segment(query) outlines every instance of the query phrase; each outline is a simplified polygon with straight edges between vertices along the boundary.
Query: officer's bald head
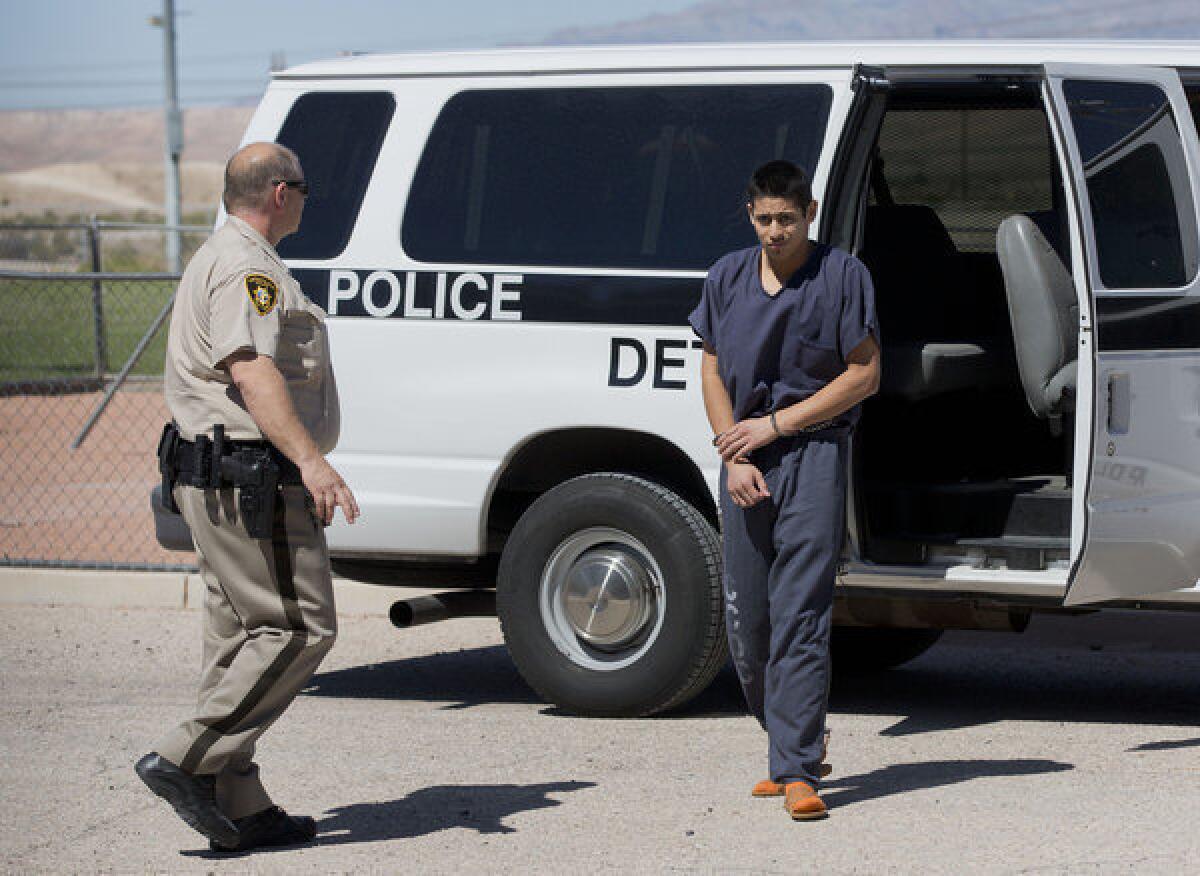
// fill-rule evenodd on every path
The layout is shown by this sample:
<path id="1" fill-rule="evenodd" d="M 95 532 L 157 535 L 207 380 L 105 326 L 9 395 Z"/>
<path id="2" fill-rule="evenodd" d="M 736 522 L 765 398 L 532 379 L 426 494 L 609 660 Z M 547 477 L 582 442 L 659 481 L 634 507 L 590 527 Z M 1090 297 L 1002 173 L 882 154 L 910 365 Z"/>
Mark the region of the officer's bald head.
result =
<path id="1" fill-rule="evenodd" d="M 223 201 L 227 212 L 234 213 L 241 211 L 259 211 L 265 208 L 275 184 L 274 180 L 297 180 L 303 178 L 301 166 L 295 153 L 281 144 L 266 142 L 256 142 L 243 147 L 230 158 L 225 169 Z"/>

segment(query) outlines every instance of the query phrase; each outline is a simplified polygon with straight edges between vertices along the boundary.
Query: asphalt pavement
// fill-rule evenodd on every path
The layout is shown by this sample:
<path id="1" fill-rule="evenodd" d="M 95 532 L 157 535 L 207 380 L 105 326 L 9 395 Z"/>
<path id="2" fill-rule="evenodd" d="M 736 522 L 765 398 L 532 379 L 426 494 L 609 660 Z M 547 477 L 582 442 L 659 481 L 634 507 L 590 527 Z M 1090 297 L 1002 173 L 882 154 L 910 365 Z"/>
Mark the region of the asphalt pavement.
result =
<path id="1" fill-rule="evenodd" d="M 0 748 L 4 769 L 0 848 L 6 872 L 523 873 L 1200 873 L 1200 614 L 1037 617 L 1026 634 L 952 632 L 924 656 L 898 671 L 836 681 L 831 710 L 833 773 L 823 792 L 832 816 L 823 822 L 792 823 L 777 800 L 752 800 L 748 789 L 765 774 L 765 736 L 743 710 L 735 677 L 727 669 L 704 695 L 676 714 L 649 720 L 580 720 L 539 701 L 514 671 L 494 619 L 460 619 L 401 632 L 360 599 L 342 618 L 340 640 L 311 685 L 259 746 L 264 781 L 284 808 L 318 818 L 320 838 L 310 847 L 220 858 L 137 780 L 131 766 L 161 732 L 188 714 L 200 652 L 198 611 L 174 607 L 6 604 L 0 607 Z"/>

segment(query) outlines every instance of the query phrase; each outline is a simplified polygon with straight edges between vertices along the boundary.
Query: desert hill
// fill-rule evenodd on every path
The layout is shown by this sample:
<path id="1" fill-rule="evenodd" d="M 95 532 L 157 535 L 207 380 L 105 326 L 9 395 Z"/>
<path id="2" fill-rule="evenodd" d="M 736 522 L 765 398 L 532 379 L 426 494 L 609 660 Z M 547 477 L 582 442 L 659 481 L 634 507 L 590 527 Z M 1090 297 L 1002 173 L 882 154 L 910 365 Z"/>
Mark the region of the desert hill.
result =
<path id="1" fill-rule="evenodd" d="M 156 109 L 114 110 L 0 111 L 0 215 L 37 215 L 49 210 L 65 213 L 161 211 L 163 193 L 163 113 Z M 185 146 L 181 170 L 184 210 L 211 210 L 219 196 L 223 163 L 239 141 L 254 109 L 250 107 L 198 107 L 184 111 Z"/>
<path id="2" fill-rule="evenodd" d="M 20 171 L 48 165 L 71 163 L 150 162 L 162 160 L 164 123 L 162 109 L 107 109 L 99 110 L 0 111 L 0 172 Z M 184 111 L 185 161 L 223 161 L 237 145 L 253 111 L 252 107 L 195 107 Z"/>

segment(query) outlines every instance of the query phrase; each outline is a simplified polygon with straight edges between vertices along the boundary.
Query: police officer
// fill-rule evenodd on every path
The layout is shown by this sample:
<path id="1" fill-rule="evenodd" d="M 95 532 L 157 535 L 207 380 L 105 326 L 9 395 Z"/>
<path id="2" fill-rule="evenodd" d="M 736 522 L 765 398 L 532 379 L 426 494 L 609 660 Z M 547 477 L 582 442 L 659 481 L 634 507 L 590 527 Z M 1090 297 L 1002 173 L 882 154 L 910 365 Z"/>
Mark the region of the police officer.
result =
<path id="1" fill-rule="evenodd" d="M 351 491 L 325 458 L 337 442 L 339 409 L 322 310 L 307 299 L 274 250 L 279 241 L 299 228 L 308 188 L 296 155 L 280 144 L 254 143 L 238 151 L 226 165 L 224 195 L 228 219 L 195 254 L 181 280 L 174 305 L 166 354 L 165 395 L 179 436 L 159 458 L 177 479 L 171 494 L 191 530 L 205 587 L 203 664 L 198 700 L 192 716 L 161 739 L 136 765 L 137 774 L 217 851 L 242 851 L 259 846 L 301 843 L 316 836 L 314 819 L 287 815 L 265 792 L 254 759 L 255 743 L 302 689 L 334 642 L 336 622 L 330 569 L 324 531 L 338 506 L 351 524 L 359 513 Z"/>
<path id="2" fill-rule="evenodd" d="M 873 291 L 867 269 L 853 256 L 807 238 L 817 208 L 805 173 L 787 161 L 773 161 L 755 170 L 749 185 L 747 211 L 761 245 L 726 255 L 709 270 L 701 301 L 689 320 L 703 342 L 702 387 L 707 416 L 716 435 L 713 442 L 723 461 L 721 499 L 726 619 L 731 653 L 749 706 L 768 734 L 770 776 L 753 787 L 753 796 L 784 796 L 786 811 L 798 821 L 825 817 L 828 810 L 816 791 L 822 774 L 829 675 L 829 633 L 836 565 L 843 545 L 848 437 L 859 415 L 859 403 L 879 388 L 880 361 Z"/>

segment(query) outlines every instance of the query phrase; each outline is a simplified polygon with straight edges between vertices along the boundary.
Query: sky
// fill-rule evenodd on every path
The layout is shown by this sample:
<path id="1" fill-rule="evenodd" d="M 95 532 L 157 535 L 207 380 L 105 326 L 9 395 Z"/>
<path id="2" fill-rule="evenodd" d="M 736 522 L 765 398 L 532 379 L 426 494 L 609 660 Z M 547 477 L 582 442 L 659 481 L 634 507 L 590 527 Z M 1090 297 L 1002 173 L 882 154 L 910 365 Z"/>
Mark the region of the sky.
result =
<path id="1" fill-rule="evenodd" d="M 273 57 L 281 57 L 288 66 L 350 51 L 378 52 L 475 48 L 541 42 L 561 28 L 603 25 L 684 9 L 698 0 L 605 0 L 599 3 L 574 3 L 569 0 L 305 0 L 176 0 L 176 41 L 180 102 L 186 106 L 256 101 L 266 86 Z M 148 20 L 162 14 L 163 0 L 0 0 L 0 109 L 153 106 L 163 102 L 163 33 Z"/>

